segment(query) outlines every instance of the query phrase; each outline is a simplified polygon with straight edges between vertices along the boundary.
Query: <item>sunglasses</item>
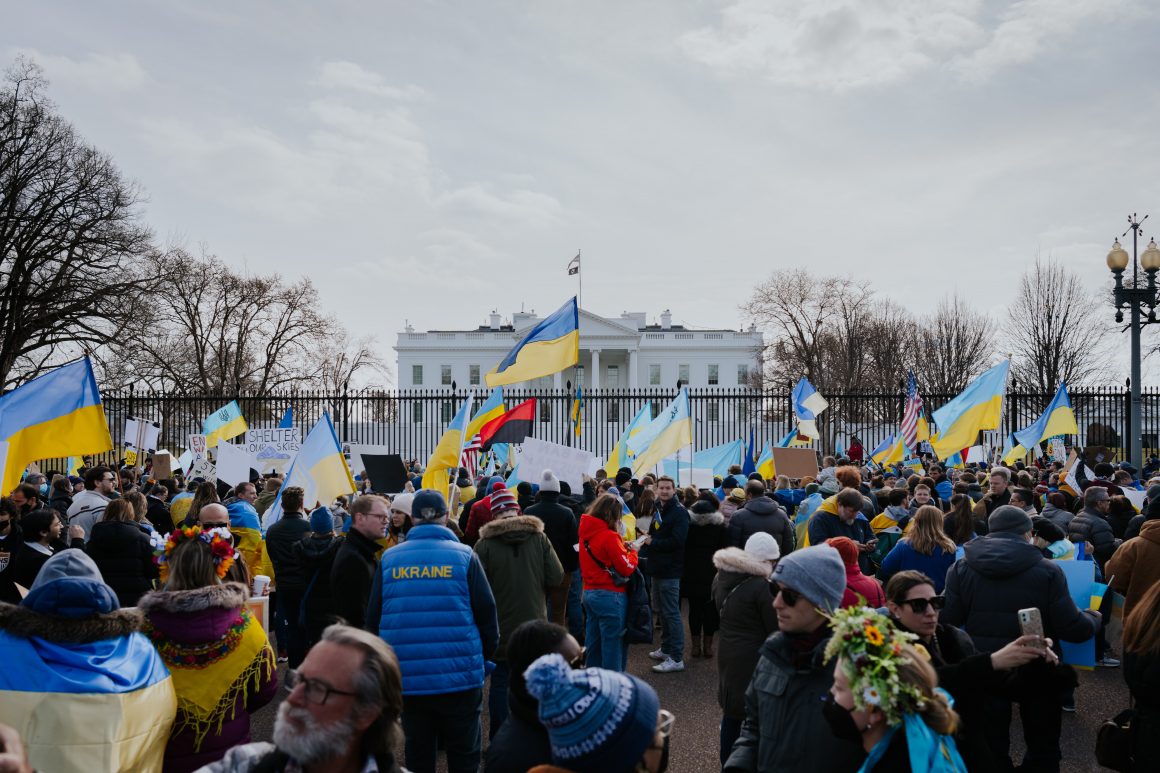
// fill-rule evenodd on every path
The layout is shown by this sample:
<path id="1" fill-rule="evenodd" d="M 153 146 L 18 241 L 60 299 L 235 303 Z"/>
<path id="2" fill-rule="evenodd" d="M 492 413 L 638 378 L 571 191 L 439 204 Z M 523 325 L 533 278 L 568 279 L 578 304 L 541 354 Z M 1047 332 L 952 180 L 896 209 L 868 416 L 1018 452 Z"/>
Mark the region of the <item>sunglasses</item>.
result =
<path id="1" fill-rule="evenodd" d="M 790 607 L 795 606 L 802 597 L 800 593 L 787 587 L 783 586 L 776 582 L 769 582 L 771 594 L 775 599 L 780 592 L 785 604 Z"/>
<path id="2" fill-rule="evenodd" d="M 906 600 L 900 603 L 909 605 L 914 613 L 919 614 L 924 614 L 929 607 L 937 611 L 942 610 L 945 604 L 945 597 L 941 595 L 937 595 L 929 598 L 919 598 Z"/>
<path id="3" fill-rule="evenodd" d="M 587 647 L 582 647 L 579 653 L 576 657 L 569 661 L 569 665 L 573 670 L 577 670 L 585 668 L 587 651 Z"/>

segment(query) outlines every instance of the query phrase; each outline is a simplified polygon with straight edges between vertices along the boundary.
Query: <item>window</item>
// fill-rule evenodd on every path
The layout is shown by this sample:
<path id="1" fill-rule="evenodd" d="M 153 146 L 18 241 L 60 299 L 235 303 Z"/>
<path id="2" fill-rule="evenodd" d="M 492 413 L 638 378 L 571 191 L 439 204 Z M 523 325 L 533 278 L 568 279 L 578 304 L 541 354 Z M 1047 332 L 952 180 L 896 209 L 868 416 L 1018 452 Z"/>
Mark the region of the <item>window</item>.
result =
<path id="1" fill-rule="evenodd" d="M 452 369 L 450 365 L 441 365 L 441 384 L 445 386 L 450 386 L 452 383 Z"/>
<path id="2" fill-rule="evenodd" d="M 719 404 L 716 402 L 706 402 L 706 419 L 710 422 L 715 422 L 719 421 Z"/>
<path id="3" fill-rule="evenodd" d="M 690 378 L 690 368 L 689 364 L 680 364 L 678 367 L 678 378 L 682 385 L 688 385 Z"/>
<path id="4" fill-rule="evenodd" d="M 421 386 L 423 383 L 423 365 L 419 364 L 412 365 L 412 382 L 414 386 Z"/>
<path id="5" fill-rule="evenodd" d="M 719 385 L 719 366 L 716 364 L 708 364 L 708 370 L 707 383 L 710 385 Z"/>
<path id="6" fill-rule="evenodd" d="M 607 421 L 615 423 L 620 421 L 620 405 L 617 403 L 608 404 L 607 415 Z M 1148 446 L 1152 448 L 1156 446 Z"/>
<path id="7" fill-rule="evenodd" d="M 612 388 L 617 388 L 620 386 L 619 365 L 609 365 L 607 368 L 607 387 Z"/>
<path id="8" fill-rule="evenodd" d="M 417 401 L 412 403 L 412 423 L 419 424 L 423 423 L 423 404 Z"/>
<path id="9" fill-rule="evenodd" d="M 480 367 L 477 363 L 469 366 L 469 385 L 480 385 Z"/>
<path id="10" fill-rule="evenodd" d="M 449 401 L 446 401 L 441 404 L 441 422 L 448 423 L 452 420 L 454 413 L 454 407 L 453 403 Z"/>
<path id="11" fill-rule="evenodd" d="M 576 383 L 578 387 L 585 387 L 585 367 L 579 364 L 576 368 Z"/>
<path id="12" fill-rule="evenodd" d="M 661 386 L 661 368 L 660 364 L 654 363 L 649 365 L 649 386 Z"/>
<path id="13" fill-rule="evenodd" d="M 749 376 L 749 369 L 747 364 L 739 364 L 737 367 L 737 384 L 743 386 L 748 384 Z"/>

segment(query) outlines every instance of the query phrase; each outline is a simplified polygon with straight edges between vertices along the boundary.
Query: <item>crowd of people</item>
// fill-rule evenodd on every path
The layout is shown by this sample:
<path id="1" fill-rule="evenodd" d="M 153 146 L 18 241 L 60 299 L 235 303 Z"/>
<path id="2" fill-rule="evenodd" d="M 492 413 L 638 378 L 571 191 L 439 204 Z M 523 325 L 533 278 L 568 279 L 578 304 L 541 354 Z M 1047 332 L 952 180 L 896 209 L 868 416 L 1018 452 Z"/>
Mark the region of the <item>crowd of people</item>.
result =
<path id="1" fill-rule="evenodd" d="M 1075 711 L 1076 673 L 1062 661 L 1061 643 L 1093 640 L 1099 667 L 1122 665 L 1104 633 L 1112 608 L 1079 609 L 1059 561 L 1086 559 L 1124 600 L 1123 670 L 1135 704 L 1133 751 L 1138 771 L 1159 760 L 1160 695 L 1160 476 L 1103 463 L 1069 487 L 1061 463 L 877 469 L 827 456 L 814 477 L 766 480 L 735 468 L 708 489 L 678 486 L 671 477 L 602 469 L 576 492 L 550 470 L 509 490 L 501 476 L 471 479 L 463 469 L 450 495 L 420 487 L 417 464 L 405 492 L 381 497 L 362 479 L 356 496 L 319 504 L 274 476 L 226 484 L 88 463 L 79 476 L 31 473 L 0 502 L 0 647 L 8 656 L 0 675 L 0 762 L 13 770 L 434 771 L 441 751 L 448 771 L 665 771 L 675 722 L 648 681 L 626 673 L 630 643 L 651 641 L 652 679 L 679 679 L 689 657 L 716 662 L 722 771 L 1059 771 L 1062 711 Z M 288 691 L 277 710 L 272 742 L 252 742 L 251 717 L 278 694 L 279 680 Z M 1018 705 L 1026 753 L 1011 759 L 1012 713 Z M 260 518 L 277 500 L 282 516 L 263 532 Z M 1041 630 L 1023 630 L 1019 613 L 1035 609 Z"/>

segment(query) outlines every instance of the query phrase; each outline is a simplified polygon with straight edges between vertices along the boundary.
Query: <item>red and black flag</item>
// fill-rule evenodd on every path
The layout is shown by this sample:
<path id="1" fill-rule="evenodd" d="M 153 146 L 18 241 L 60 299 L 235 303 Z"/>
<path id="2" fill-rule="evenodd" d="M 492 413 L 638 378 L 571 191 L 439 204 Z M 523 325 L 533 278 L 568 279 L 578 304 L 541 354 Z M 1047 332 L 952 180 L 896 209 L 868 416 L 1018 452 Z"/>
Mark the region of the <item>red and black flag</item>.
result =
<path id="1" fill-rule="evenodd" d="M 481 427 L 478 434 L 480 441 L 481 451 L 488 451 L 492 445 L 499 443 L 521 443 L 526 437 L 531 436 L 536 412 L 536 400 L 533 398 L 509 410 Z"/>

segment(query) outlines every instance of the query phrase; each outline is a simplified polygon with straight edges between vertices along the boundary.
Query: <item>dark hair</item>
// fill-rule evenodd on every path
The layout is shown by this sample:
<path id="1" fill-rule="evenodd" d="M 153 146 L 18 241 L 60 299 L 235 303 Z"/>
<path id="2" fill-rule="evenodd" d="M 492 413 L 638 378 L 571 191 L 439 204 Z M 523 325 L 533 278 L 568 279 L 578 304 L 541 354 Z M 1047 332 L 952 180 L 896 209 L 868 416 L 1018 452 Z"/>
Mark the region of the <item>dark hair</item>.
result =
<path id="1" fill-rule="evenodd" d="M 667 482 L 675 488 L 676 488 L 676 484 L 674 480 L 670 476 L 666 475 L 662 475 L 657 478 L 657 487 L 662 482 Z"/>
<path id="2" fill-rule="evenodd" d="M 188 518 L 192 519 L 196 519 L 201 508 L 208 504 L 215 503 L 220 503 L 220 499 L 218 495 L 216 485 L 208 481 L 204 481 L 198 485 L 192 501 L 188 511 Z"/>
<path id="3" fill-rule="evenodd" d="M 527 692 L 523 672 L 540 656 L 557 651 L 569 633 L 564 627 L 544 620 L 530 620 L 518 626 L 512 633 L 508 641 L 506 650 L 510 673 L 509 691 L 512 700 L 528 707 L 535 707 L 539 703 Z"/>
<path id="4" fill-rule="evenodd" d="M 281 503 L 283 511 L 289 513 L 303 511 L 305 492 L 303 488 L 296 486 L 292 486 L 284 489 L 281 496 Z"/>
<path id="5" fill-rule="evenodd" d="M 51 487 L 51 492 L 67 495 L 71 495 L 72 491 L 72 484 L 68 477 L 61 475 L 59 475 L 52 480 Z"/>
<path id="6" fill-rule="evenodd" d="M 102 465 L 90 468 L 84 473 L 84 485 L 86 490 L 94 490 L 97 484 L 103 479 L 105 475 L 113 472 L 110 468 Z"/>
<path id="7" fill-rule="evenodd" d="M 19 518 L 19 509 L 11 499 L 7 497 L 0 497 L 0 513 L 8 514 L 13 519 Z"/>
<path id="8" fill-rule="evenodd" d="M 1018 495 L 1019 499 L 1025 505 L 1034 503 L 1034 496 L 1033 492 L 1026 488 L 1019 486 L 1012 489 L 1012 495 Z"/>
<path id="9" fill-rule="evenodd" d="M 218 581 L 211 546 L 199 538 L 187 538 L 180 541 L 167 557 L 169 569 L 165 589 L 170 591 L 181 590 L 190 590 L 217 585 Z"/>
<path id="10" fill-rule="evenodd" d="M 915 587 L 926 584 L 936 587 L 934 581 L 924 573 L 916 570 L 903 570 L 892 576 L 885 586 L 885 594 L 887 599 L 896 604 L 900 604 L 905 600 L 908 593 Z"/>
<path id="11" fill-rule="evenodd" d="M 40 495 L 39 490 L 36 486 L 28 483 L 22 483 L 13 488 L 13 493 L 19 492 L 28 500 L 39 499 Z"/>
<path id="12" fill-rule="evenodd" d="M 905 488 L 892 488 L 887 497 L 889 506 L 900 506 L 909 496 L 909 491 Z"/>
<path id="13" fill-rule="evenodd" d="M 951 496 L 951 509 L 944 521 L 944 529 L 950 518 L 953 518 L 953 530 L 947 534 L 956 545 L 961 545 L 970 540 L 974 534 L 973 509 L 973 500 L 965 493 L 956 493 Z"/>
<path id="14" fill-rule="evenodd" d="M 844 488 L 838 493 L 836 501 L 837 505 L 856 509 L 860 510 L 864 504 L 864 500 L 861 493 L 857 489 L 851 488 Z"/>
<path id="15" fill-rule="evenodd" d="M 745 485 L 745 492 L 748 498 L 756 498 L 764 496 L 766 492 L 765 484 L 760 481 L 752 480 Z"/>
<path id="16" fill-rule="evenodd" d="M 1059 509 L 1066 509 L 1066 498 L 1061 492 L 1052 492 L 1046 495 L 1046 499 L 1047 503 L 1052 505 Z"/>
<path id="17" fill-rule="evenodd" d="M 615 530 L 622 513 L 622 506 L 620 500 L 610 493 L 603 493 L 593 503 L 588 514 L 593 516 L 603 521 L 611 528 Z"/>
<path id="18" fill-rule="evenodd" d="M 49 532 L 52 522 L 58 519 L 56 511 L 51 509 L 43 508 L 29 512 L 21 520 L 20 524 L 26 542 L 34 542 L 39 541 L 43 532 Z"/>

